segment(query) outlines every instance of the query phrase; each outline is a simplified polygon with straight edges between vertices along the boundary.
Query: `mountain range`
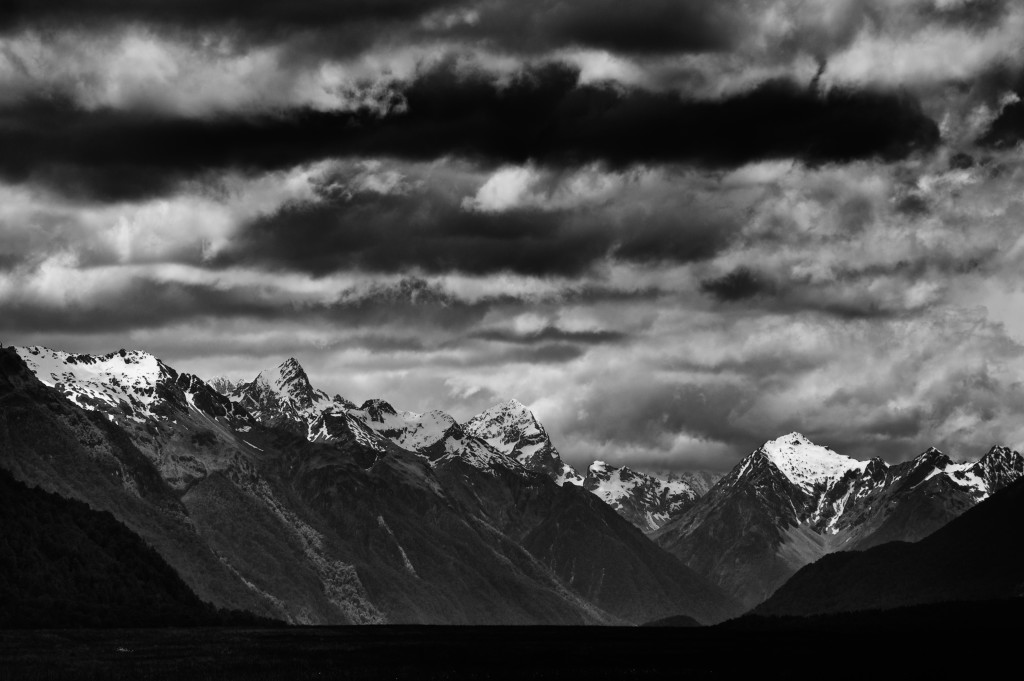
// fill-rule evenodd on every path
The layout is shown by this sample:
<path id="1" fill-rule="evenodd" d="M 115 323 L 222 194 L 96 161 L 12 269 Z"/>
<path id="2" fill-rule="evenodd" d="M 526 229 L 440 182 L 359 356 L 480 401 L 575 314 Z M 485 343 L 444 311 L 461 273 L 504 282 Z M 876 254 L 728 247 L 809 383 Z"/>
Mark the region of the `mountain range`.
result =
<path id="1" fill-rule="evenodd" d="M 311 389 L 298 362 L 288 362 L 223 396 L 196 376 L 178 372 L 145 352 L 121 351 L 101 356 L 76 355 L 36 347 L 3 350 L 0 356 L 0 464 L 22 481 L 111 513 L 155 549 L 201 599 L 213 605 L 299 623 L 370 623 L 374 622 L 568 624 L 641 622 L 652 613 L 689 615 L 707 623 L 738 613 L 737 603 L 659 548 L 594 494 L 574 485 L 562 485 L 487 444 L 438 411 L 422 415 L 398 412 L 380 399 L 358 406 Z"/>
<path id="2" fill-rule="evenodd" d="M 262 371 L 250 382 L 232 382 L 224 377 L 212 380 L 233 401 L 266 425 L 287 427 L 315 442 L 330 442 L 339 437 L 355 437 L 371 449 L 383 453 L 391 444 L 420 454 L 435 463 L 458 458 L 483 470 L 498 469 L 535 472 L 547 476 L 559 486 L 574 485 L 592 492 L 643 531 L 653 531 L 692 505 L 710 481 L 718 478 L 714 473 L 676 473 L 660 477 L 596 461 L 582 475 L 562 459 L 543 426 L 526 406 L 514 398 L 492 407 L 459 425 L 453 417 L 441 411 L 418 413 L 398 410 L 383 399 L 370 399 L 359 406 L 340 396 L 331 397 L 312 386 L 306 373 L 293 357 L 275 368 Z"/>
<path id="3" fill-rule="evenodd" d="M 810 570 L 924 539 L 1024 476 L 1024 456 L 997 446 L 977 461 L 957 463 L 933 448 L 902 464 L 853 460 L 794 433 L 764 443 L 723 476 L 707 472 L 649 474 L 596 461 L 582 474 L 564 461 L 539 419 L 522 403 L 509 399 L 462 423 L 443 411 L 405 412 L 378 398 L 356 403 L 314 388 L 300 363 L 292 358 L 245 381 L 202 378 L 176 370 L 146 352 L 123 350 L 98 357 L 32 347 L 0 350 L 0 465 L 21 481 L 109 513 L 152 548 L 207 605 L 295 623 L 601 624 L 636 623 L 664 618 L 713 624 L 762 603 L 791 579 Z"/>

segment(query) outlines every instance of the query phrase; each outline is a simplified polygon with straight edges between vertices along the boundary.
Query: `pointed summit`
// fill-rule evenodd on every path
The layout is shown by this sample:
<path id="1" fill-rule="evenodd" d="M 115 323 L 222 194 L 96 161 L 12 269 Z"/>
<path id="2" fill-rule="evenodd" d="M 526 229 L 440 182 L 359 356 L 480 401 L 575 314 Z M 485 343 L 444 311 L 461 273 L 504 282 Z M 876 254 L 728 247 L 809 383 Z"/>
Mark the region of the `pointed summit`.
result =
<path id="1" fill-rule="evenodd" d="M 983 457 L 969 468 L 969 472 L 985 483 L 988 493 L 993 493 L 1003 488 L 1024 476 L 1024 457 L 1020 453 L 1005 446 L 995 446 Z"/>
<path id="2" fill-rule="evenodd" d="M 290 421 L 304 424 L 311 417 L 332 406 L 333 402 L 326 393 L 313 387 L 305 371 L 297 359 L 291 357 L 275 367 L 261 371 L 253 381 L 239 386 L 233 391 L 232 396 L 259 419 L 265 421 L 272 419 L 284 418 Z"/>
<path id="3" fill-rule="evenodd" d="M 768 444 L 786 444 L 786 443 L 794 445 L 813 445 L 813 443 L 805 436 L 802 433 L 794 431 L 765 443 Z"/>
<path id="4" fill-rule="evenodd" d="M 225 376 L 215 376 L 207 381 L 208 385 L 221 394 L 226 396 L 229 395 L 240 386 L 242 382 L 233 380 Z"/>
<path id="5" fill-rule="evenodd" d="M 937 457 L 944 456 L 943 452 L 935 447 L 930 447 L 916 457 L 916 459 L 932 459 Z"/>
<path id="6" fill-rule="evenodd" d="M 529 469 L 546 474 L 559 485 L 569 482 L 580 486 L 584 479 L 568 464 L 564 463 L 545 430 L 530 410 L 518 400 L 511 399 L 488 409 L 469 420 L 465 425 L 465 432 L 481 439 L 498 451 L 517 460 Z"/>
<path id="7" fill-rule="evenodd" d="M 299 361 L 293 357 L 286 360 L 276 367 L 272 369 L 268 369 L 261 372 L 258 377 L 262 377 L 272 385 L 293 384 L 300 384 L 303 388 L 307 387 L 312 388 L 308 376 Z"/>
<path id="8" fill-rule="evenodd" d="M 863 471 L 867 464 L 840 454 L 826 447 L 816 445 L 800 433 L 794 432 L 764 443 L 752 456 L 756 456 L 760 453 L 771 462 L 792 482 L 807 490 L 816 486 L 841 477 L 851 470 Z"/>

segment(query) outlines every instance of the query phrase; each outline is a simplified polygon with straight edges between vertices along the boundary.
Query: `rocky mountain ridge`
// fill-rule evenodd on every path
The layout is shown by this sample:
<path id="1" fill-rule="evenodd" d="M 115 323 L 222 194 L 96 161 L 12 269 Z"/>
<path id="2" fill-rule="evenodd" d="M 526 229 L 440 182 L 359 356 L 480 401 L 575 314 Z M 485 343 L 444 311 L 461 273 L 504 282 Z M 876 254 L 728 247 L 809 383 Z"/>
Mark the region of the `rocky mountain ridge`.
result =
<path id="1" fill-rule="evenodd" d="M 548 624 L 627 623 L 647 620 L 651 613 L 688 614 L 706 623 L 738 612 L 734 603 L 652 543 L 593 495 L 572 485 L 561 487 L 487 446 L 488 461 L 473 460 L 472 438 L 439 416 L 393 420 L 384 404 L 368 404 L 361 410 L 335 400 L 304 428 L 285 421 L 323 402 L 323 395 L 303 390 L 296 373 L 256 382 L 256 388 L 287 386 L 290 398 L 257 402 L 265 422 L 195 377 L 179 373 L 155 359 L 104 356 L 103 362 L 21 348 L 0 350 L 0 465 L 22 481 L 107 510 L 156 549 L 200 598 L 213 604 L 297 623 L 326 624 L 382 622 Z M 384 434 L 422 445 L 422 453 L 403 449 Z M 318 422 L 330 437 L 307 437 Z M 125 374 L 140 373 L 145 380 L 128 381 Z M 282 406 L 293 414 L 271 413 Z"/>
<path id="2" fill-rule="evenodd" d="M 745 458 L 692 507 L 651 535 L 659 544 L 749 606 L 756 605 L 802 566 L 834 551 L 864 549 L 892 540 L 915 541 L 928 535 L 1011 482 L 1024 476 L 1024 456 L 1005 447 L 995 447 L 978 461 L 955 463 L 936 449 L 929 449 L 911 461 L 890 465 L 878 458 L 867 461 L 855 460 L 814 444 L 797 432 L 765 443 Z"/>
<path id="3" fill-rule="evenodd" d="M 434 410 L 423 414 L 399 410 L 383 399 L 369 399 L 358 407 L 338 395 L 333 398 L 314 388 L 296 360 L 290 359 L 277 367 L 262 371 L 252 382 L 239 382 L 227 396 L 266 423 L 288 423 L 300 430 L 304 429 L 309 440 L 326 443 L 339 436 L 354 436 L 369 447 L 383 453 L 390 444 L 420 454 L 435 463 L 457 457 L 483 470 L 506 469 L 520 474 L 530 471 L 547 476 L 559 486 L 570 484 L 591 491 L 643 531 L 654 531 L 700 496 L 683 476 L 664 479 L 625 468 L 620 469 L 603 463 L 582 475 L 563 460 L 544 427 L 528 407 L 514 399 L 495 405 L 461 424 L 444 411 Z"/>

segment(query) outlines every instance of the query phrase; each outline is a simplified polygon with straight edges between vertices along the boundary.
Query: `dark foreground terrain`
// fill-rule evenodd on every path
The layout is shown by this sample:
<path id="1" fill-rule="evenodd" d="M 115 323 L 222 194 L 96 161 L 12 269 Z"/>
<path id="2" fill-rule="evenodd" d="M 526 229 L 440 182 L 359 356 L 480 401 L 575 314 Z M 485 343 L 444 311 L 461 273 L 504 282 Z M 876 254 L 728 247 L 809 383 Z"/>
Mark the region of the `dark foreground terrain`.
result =
<path id="1" fill-rule="evenodd" d="M 249 679 L 604 679 L 727 678 L 738 672 L 754 672 L 775 677 L 784 674 L 826 674 L 831 678 L 892 677 L 898 675 L 950 674 L 958 671 L 982 674 L 1014 662 L 1024 609 L 1020 600 L 992 603 L 928 606 L 891 612 L 801 619 L 747 618 L 711 628 L 673 627 L 614 628 L 548 627 L 377 627 L 212 629 L 51 630 L 0 631 L 0 679 Z"/>

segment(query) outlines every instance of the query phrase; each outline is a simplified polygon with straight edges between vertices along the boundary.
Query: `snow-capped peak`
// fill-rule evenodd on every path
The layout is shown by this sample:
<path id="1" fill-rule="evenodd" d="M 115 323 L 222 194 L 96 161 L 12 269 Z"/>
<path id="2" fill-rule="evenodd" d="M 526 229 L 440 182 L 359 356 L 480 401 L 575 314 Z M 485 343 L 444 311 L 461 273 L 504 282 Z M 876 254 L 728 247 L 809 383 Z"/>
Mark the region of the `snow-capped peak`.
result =
<path id="1" fill-rule="evenodd" d="M 467 428 L 496 447 L 511 452 L 517 442 L 525 436 L 535 436 L 542 435 L 546 438 L 543 428 L 536 419 L 531 411 L 522 403 L 514 398 L 487 409 L 471 419 L 467 424 Z M 490 442 L 493 438 L 496 442 Z"/>
<path id="2" fill-rule="evenodd" d="M 580 486 L 584 479 L 568 464 L 564 463 L 545 430 L 529 408 L 515 398 L 486 409 L 465 424 L 465 432 L 481 439 L 494 449 L 518 461 L 531 470 L 545 473 L 560 486 L 567 482 Z"/>
<path id="3" fill-rule="evenodd" d="M 935 466 L 931 476 L 943 473 L 956 484 L 974 491 L 980 498 L 984 498 L 1024 476 L 1024 457 L 1019 453 L 1007 447 L 994 446 L 981 460 L 953 463 L 946 456 L 935 450 L 938 455 L 935 461 L 929 460 Z M 923 454 L 914 460 L 920 462 L 925 455 Z"/>
<path id="4" fill-rule="evenodd" d="M 686 483 L 680 480 L 669 482 L 650 475 L 632 470 L 626 467 L 617 467 L 600 460 L 593 462 L 588 468 L 583 487 L 598 496 L 621 515 L 644 531 L 653 531 L 665 524 L 668 520 L 693 504 L 698 496 Z"/>
<path id="5" fill-rule="evenodd" d="M 122 404 L 128 404 L 141 415 L 150 415 L 150 408 L 157 399 L 156 391 L 158 383 L 165 378 L 177 375 L 154 356 L 144 351 L 124 350 L 97 356 L 69 353 L 40 346 L 14 348 L 40 381 L 47 385 L 58 388 L 71 400 L 90 410 L 100 403 L 109 408 L 118 408 Z"/>
<path id="6" fill-rule="evenodd" d="M 313 390 L 305 371 L 296 359 L 290 358 L 276 367 L 263 370 L 257 375 L 255 382 L 272 388 L 282 392 L 304 392 Z"/>
<path id="7" fill-rule="evenodd" d="M 88 410 L 103 412 L 112 420 L 123 426 L 175 421 L 185 412 L 194 411 L 213 419 L 224 418 L 235 425 L 247 423 L 249 416 L 244 410 L 236 410 L 230 402 L 197 377 L 186 373 L 179 373 L 148 352 L 137 350 L 121 350 L 103 355 L 74 354 L 37 346 L 14 349 L 42 383 L 56 389 L 77 405 Z"/>
<path id="8" fill-rule="evenodd" d="M 757 451 L 761 453 L 769 460 L 793 483 L 805 489 L 809 490 L 818 485 L 841 477 L 851 470 L 863 470 L 868 464 L 840 454 L 826 447 L 816 445 L 800 433 L 794 432 L 766 442 Z"/>
<path id="9" fill-rule="evenodd" d="M 383 399 L 371 399 L 366 401 L 358 409 L 350 408 L 348 413 L 369 428 L 403 448 L 413 451 L 422 452 L 434 446 L 456 431 L 461 437 L 461 430 L 453 417 L 443 411 L 435 410 L 423 414 L 409 411 L 399 411 Z"/>
<path id="10" fill-rule="evenodd" d="M 798 431 L 794 431 L 778 437 L 769 442 L 773 442 L 786 441 L 795 444 L 813 444 L 808 438 Z"/>

